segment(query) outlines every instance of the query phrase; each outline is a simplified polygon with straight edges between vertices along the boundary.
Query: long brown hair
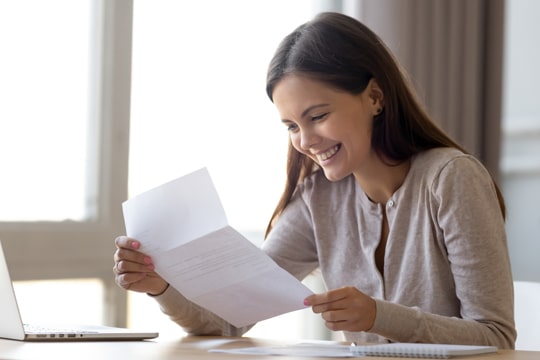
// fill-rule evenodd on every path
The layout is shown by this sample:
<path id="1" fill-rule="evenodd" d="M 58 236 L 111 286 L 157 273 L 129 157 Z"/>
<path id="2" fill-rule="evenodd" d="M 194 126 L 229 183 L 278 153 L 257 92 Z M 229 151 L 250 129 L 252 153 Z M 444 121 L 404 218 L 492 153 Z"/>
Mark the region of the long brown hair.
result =
<path id="1" fill-rule="evenodd" d="M 374 122 L 371 142 L 374 151 L 383 158 L 399 163 L 422 151 L 438 147 L 452 147 L 468 153 L 434 123 L 419 101 L 411 83 L 388 48 L 376 34 L 356 19 L 340 13 L 325 12 L 319 14 L 312 20 L 300 26 L 282 40 L 269 64 L 266 89 L 268 97 L 273 101 L 273 92 L 276 85 L 284 76 L 291 74 L 301 74 L 352 94 L 362 94 L 371 78 L 376 80 L 384 96 L 384 110 Z M 267 227 L 266 236 L 270 231 L 272 226 L 290 200 L 297 186 L 307 176 L 318 168 L 313 160 L 297 151 L 289 140 L 286 185 L 283 193 Z M 505 217 L 505 207 L 503 197 L 498 187 L 494 182 L 502 214 Z"/>

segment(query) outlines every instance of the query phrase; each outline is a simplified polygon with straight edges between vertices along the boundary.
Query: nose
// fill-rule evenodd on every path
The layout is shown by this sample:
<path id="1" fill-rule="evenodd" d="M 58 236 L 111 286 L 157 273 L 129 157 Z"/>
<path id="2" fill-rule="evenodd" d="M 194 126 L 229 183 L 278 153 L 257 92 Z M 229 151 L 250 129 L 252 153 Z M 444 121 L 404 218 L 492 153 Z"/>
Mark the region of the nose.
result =
<path id="1" fill-rule="evenodd" d="M 300 148 L 304 151 L 308 151 L 316 144 L 320 141 L 320 137 L 316 134 L 316 132 L 309 128 L 307 129 L 302 129 L 300 133 Z"/>

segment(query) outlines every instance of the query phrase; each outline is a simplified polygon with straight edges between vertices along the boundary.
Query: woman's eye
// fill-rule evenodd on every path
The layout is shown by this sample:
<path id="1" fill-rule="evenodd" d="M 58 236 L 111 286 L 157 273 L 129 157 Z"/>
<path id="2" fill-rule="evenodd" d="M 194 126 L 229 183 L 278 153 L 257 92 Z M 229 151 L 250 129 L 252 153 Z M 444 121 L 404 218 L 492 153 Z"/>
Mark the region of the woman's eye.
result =
<path id="1" fill-rule="evenodd" d="M 287 130 L 290 131 L 294 131 L 298 128 L 296 124 L 291 124 L 287 126 Z"/>
<path id="2" fill-rule="evenodd" d="M 314 116 L 311 118 L 312 121 L 316 121 L 324 119 L 328 114 L 329 113 L 325 113 L 320 115 Z"/>

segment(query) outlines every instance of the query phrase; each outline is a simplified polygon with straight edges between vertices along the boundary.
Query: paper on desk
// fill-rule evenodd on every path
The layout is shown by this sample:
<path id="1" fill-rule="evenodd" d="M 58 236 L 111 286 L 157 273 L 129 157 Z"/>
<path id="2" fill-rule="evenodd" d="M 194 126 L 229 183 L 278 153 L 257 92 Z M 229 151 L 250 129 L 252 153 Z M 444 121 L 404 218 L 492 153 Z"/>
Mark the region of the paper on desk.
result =
<path id="1" fill-rule="evenodd" d="M 319 343 L 302 343 L 290 345 L 274 346 L 261 346 L 241 348 L 217 348 L 209 350 L 209 352 L 234 354 L 241 355 L 279 355 L 299 357 L 320 357 L 345 358 L 356 357 L 350 350 L 350 346 L 321 342 Z"/>
<path id="2" fill-rule="evenodd" d="M 139 195 L 123 203 L 123 211 L 127 235 L 141 242 L 141 251 L 151 256 L 156 267 L 156 272 L 187 298 L 215 313 L 235 326 L 241 327 L 288 312 L 304 308 L 303 299 L 312 293 L 305 285 L 281 268 L 261 250 L 229 225 L 223 208 L 207 169 L 203 168 Z"/>
<path id="3" fill-rule="evenodd" d="M 460 345 L 454 344 L 409 343 L 391 343 L 356 345 L 341 345 L 326 341 L 318 341 L 320 342 L 300 343 L 300 344 L 276 346 L 260 346 L 240 348 L 217 348 L 208 350 L 211 352 L 217 352 L 233 354 L 266 355 L 276 355 L 318 357 L 330 357 L 334 358 L 353 357 L 369 357 L 373 356 L 382 357 L 417 358 L 424 358 L 435 359 L 459 357 L 497 352 L 497 347 L 491 346 Z"/>

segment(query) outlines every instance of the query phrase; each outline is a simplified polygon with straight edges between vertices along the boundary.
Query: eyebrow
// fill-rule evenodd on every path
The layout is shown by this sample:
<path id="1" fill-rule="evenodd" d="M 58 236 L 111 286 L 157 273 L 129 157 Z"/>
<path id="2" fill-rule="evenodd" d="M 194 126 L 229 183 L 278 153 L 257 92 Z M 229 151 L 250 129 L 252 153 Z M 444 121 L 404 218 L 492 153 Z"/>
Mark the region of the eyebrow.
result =
<path id="1" fill-rule="evenodd" d="M 310 106 L 304 110 L 301 114 L 301 118 L 303 118 L 311 111 L 320 107 L 324 107 L 329 105 L 331 105 L 327 103 L 323 103 L 321 104 L 317 104 Z M 291 120 L 285 119 L 280 120 L 285 123 L 286 122 L 292 122 Z"/>

